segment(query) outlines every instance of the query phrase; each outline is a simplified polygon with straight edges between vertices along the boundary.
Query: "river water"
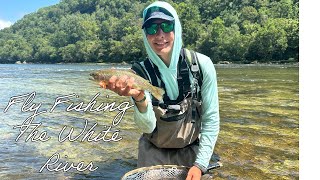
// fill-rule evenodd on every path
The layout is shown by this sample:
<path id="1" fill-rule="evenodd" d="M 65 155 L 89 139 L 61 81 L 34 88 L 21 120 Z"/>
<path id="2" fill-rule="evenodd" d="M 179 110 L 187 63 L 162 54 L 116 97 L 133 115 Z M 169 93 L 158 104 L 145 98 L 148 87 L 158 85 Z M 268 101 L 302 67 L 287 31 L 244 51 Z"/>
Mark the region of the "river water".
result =
<path id="1" fill-rule="evenodd" d="M 120 179 L 123 174 L 135 168 L 137 156 L 137 142 L 141 132 L 135 126 L 132 117 L 132 105 L 128 98 L 120 97 L 109 91 L 101 89 L 93 82 L 89 80 L 89 73 L 97 69 L 110 68 L 114 65 L 59 64 L 55 65 L 17 64 L 13 65 L 0 65 L 0 179 Z M 290 65 L 217 65 L 218 85 L 220 105 L 221 128 L 215 151 L 220 156 L 223 167 L 213 171 L 214 179 L 299 179 L 299 93 L 298 80 L 299 73 L 298 66 Z M 78 171 L 74 169 L 55 171 L 44 165 L 51 159 L 50 163 L 57 159 L 56 165 L 60 163 L 61 169 L 73 165 L 85 171 Z M 83 110 L 91 102 L 107 107 L 102 111 L 98 112 L 94 109 Z M 90 137 L 90 133 L 85 137 L 90 128 L 95 131 Z M 71 132 L 72 136 L 68 139 L 64 139 Z M 119 66 L 124 69 L 129 66 Z"/>

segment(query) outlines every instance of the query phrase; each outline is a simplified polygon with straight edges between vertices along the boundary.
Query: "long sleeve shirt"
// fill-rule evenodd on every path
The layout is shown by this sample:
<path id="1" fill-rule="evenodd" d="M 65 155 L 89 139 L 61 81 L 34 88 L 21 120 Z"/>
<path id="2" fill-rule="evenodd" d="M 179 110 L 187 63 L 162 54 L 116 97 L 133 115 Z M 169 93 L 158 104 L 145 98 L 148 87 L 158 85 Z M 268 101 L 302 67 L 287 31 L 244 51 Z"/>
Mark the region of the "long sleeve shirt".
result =
<path id="1" fill-rule="evenodd" d="M 219 131 L 219 106 L 217 85 L 217 81 L 216 72 L 213 64 L 210 58 L 202 54 L 197 53 L 202 74 L 203 74 L 203 82 L 201 88 L 202 104 L 201 125 L 201 129 L 199 147 L 195 163 L 202 166 L 205 169 L 209 164 L 218 135 Z M 156 126 L 156 118 L 153 109 L 151 101 L 151 96 L 149 92 L 145 91 L 148 103 L 146 112 L 142 113 L 138 110 L 136 106 L 134 108 L 134 119 L 138 127 L 145 133 L 152 133 Z M 172 88 L 166 88 L 167 94 L 179 94 L 178 89 Z M 161 75 L 166 72 L 162 72 Z"/>

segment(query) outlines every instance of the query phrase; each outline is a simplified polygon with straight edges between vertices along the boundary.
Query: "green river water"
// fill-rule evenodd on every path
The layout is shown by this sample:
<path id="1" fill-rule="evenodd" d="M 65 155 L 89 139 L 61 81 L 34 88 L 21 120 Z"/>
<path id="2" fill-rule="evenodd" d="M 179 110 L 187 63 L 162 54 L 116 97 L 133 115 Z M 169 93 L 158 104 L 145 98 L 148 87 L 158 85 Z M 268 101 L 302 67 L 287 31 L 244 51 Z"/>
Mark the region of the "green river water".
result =
<path id="1" fill-rule="evenodd" d="M 19 65 L 0 65 L 0 179 L 120 179 L 123 174 L 135 168 L 136 164 L 138 139 L 142 133 L 135 127 L 132 116 L 133 108 L 128 108 L 131 103 L 128 98 L 120 97 L 109 91 L 101 89 L 94 83 L 89 80 L 89 73 L 95 70 L 112 67 L 112 65 L 86 65 L 82 64 L 52 65 L 36 65 L 23 64 Z M 220 108 L 220 132 L 216 146 L 214 151 L 220 156 L 223 167 L 213 170 L 214 179 L 299 179 L 299 67 L 295 65 L 216 65 L 218 84 Z M 39 172 L 48 159 L 55 154 L 60 154 L 59 162 L 66 164 L 65 162 L 77 164 L 81 162 L 85 165 L 92 163 L 97 169 L 92 172 L 88 171 L 81 172 L 74 170 L 51 172 L 46 169 Z M 83 136 L 74 141 L 59 142 L 59 134 L 65 128 L 60 137 L 65 137 L 72 127 L 74 129 L 73 137 L 81 133 L 85 126 L 85 122 L 88 122 L 86 130 L 94 126 L 95 134 L 108 131 L 105 137 L 108 141 L 99 140 L 95 142 L 81 141 Z M 25 128 L 18 128 L 33 114 L 31 106 L 33 102 L 33 108 L 42 103 L 38 112 L 44 112 L 34 117 L 33 123 L 41 123 L 37 129 L 37 137 L 44 132 L 51 139 L 40 141 L 26 141 L 34 126 L 28 129 L 18 140 L 19 133 Z M 66 111 L 69 105 L 75 106 L 84 103 L 83 107 L 98 94 L 97 104 L 103 103 L 108 104 L 110 108 L 103 112 L 78 112 L 74 110 Z M 68 95 L 68 102 L 58 104 L 56 107 L 52 108 L 56 101 Z M 17 101 L 8 107 L 11 98 L 21 95 L 26 95 L 20 98 L 21 102 Z M 35 97 L 26 103 L 27 96 L 34 92 Z M 128 68 L 128 66 L 116 66 L 123 68 Z M 122 112 L 124 114 L 123 118 L 119 118 Z"/>

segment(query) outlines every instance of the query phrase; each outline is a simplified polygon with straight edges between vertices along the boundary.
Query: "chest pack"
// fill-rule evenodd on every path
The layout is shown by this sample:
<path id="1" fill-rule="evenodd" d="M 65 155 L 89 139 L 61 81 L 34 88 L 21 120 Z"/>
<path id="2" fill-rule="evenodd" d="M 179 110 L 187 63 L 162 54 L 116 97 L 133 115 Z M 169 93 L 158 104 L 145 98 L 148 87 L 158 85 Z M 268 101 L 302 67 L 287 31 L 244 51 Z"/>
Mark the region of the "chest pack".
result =
<path id="1" fill-rule="evenodd" d="M 149 141 L 159 148 L 182 148 L 192 144 L 196 143 L 200 132 L 201 106 L 201 93 L 200 89 L 202 84 L 202 75 L 196 53 L 183 48 L 180 53 L 178 64 L 177 79 L 179 90 L 179 94 L 176 100 L 170 100 L 166 92 L 164 95 L 163 101 L 159 102 L 156 98 L 152 97 L 152 103 L 155 114 L 157 120 L 155 129 L 152 133 L 144 135 Z M 154 86 L 161 87 L 166 91 L 165 84 L 162 80 L 158 67 L 153 64 L 149 59 L 147 59 L 141 63 L 133 63 L 132 68 L 137 74 L 146 79 Z"/>
<path id="2" fill-rule="evenodd" d="M 182 101 L 184 98 L 192 96 L 192 99 L 196 100 L 201 102 L 201 95 L 200 91 L 202 86 L 203 76 L 200 68 L 198 59 L 197 54 L 193 51 L 183 48 L 181 50 L 178 65 L 177 79 L 178 83 L 179 91 L 179 97 L 175 100 L 170 100 L 166 91 L 163 98 L 164 102 L 160 103 L 156 98 L 152 97 L 152 102 L 153 106 L 159 106 L 163 108 L 167 108 L 172 105 L 174 105 Z M 153 64 L 148 58 L 142 62 L 144 67 L 138 62 L 133 62 L 132 66 L 132 70 L 134 70 L 137 74 L 150 82 L 154 86 L 163 88 L 165 91 L 165 85 L 161 78 L 161 76 L 158 67 Z M 190 71 L 193 79 L 193 85 L 191 85 L 190 78 Z"/>

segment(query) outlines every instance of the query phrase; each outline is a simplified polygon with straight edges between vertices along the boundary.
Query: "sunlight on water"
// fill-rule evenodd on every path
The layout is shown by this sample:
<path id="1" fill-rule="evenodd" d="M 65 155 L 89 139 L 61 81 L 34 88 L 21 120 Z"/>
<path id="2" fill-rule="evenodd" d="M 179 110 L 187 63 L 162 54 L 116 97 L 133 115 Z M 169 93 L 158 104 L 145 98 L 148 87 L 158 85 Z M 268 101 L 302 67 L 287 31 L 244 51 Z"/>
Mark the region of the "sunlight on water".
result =
<path id="1" fill-rule="evenodd" d="M 299 155 L 299 123 L 298 118 L 299 114 L 298 79 L 298 67 L 282 66 L 255 66 L 251 66 L 217 67 L 220 104 L 221 128 L 220 135 L 216 146 L 216 150 L 220 155 L 224 164 L 223 168 L 217 170 L 217 176 L 226 179 L 298 179 Z"/>
<path id="2" fill-rule="evenodd" d="M 119 106 L 119 110 L 100 112 L 66 112 L 66 108 L 71 104 L 75 105 L 81 102 L 88 103 L 98 92 L 97 104 L 115 102 L 114 108 L 124 102 L 130 102 L 129 98 L 117 96 L 112 92 L 100 89 L 97 84 L 89 80 L 89 73 L 97 69 L 110 68 L 109 65 L 71 65 L 0 65 L 0 119 L 0 131 L 2 135 L 0 139 L 0 179 L 104 179 L 119 179 L 124 173 L 135 168 L 136 164 L 138 140 L 141 133 L 135 126 L 132 118 L 133 108 L 128 109 L 123 118 L 116 126 L 112 124 L 115 117 L 125 106 Z M 221 65 L 217 68 L 221 124 L 220 134 L 214 151 L 220 155 L 223 167 L 213 171 L 216 179 L 298 179 L 299 161 L 299 124 L 298 120 L 299 110 L 298 67 L 294 66 L 275 65 L 271 66 L 265 65 Z M 3 112 L 12 96 L 27 94 L 37 92 L 33 103 L 42 103 L 40 110 L 48 111 L 35 117 L 34 123 L 42 123 L 39 129 L 39 134 L 45 130 L 50 139 L 44 142 L 24 142 L 30 130 L 16 142 L 15 140 L 19 134 L 19 128 L 13 129 L 14 126 L 21 125 L 33 112 L 21 112 L 22 103 L 12 105 L 6 113 Z M 79 172 L 72 170 L 65 172 L 49 172 L 45 170 L 39 174 L 39 170 L 54 153 L 59 153 L 62 162 L 77 163 L 83 161 L 85 165 L 91 162 L 100 168 L 92 172 Z M 70 129 L 74 128 L 73 137 L 81 133 L 87 121 L 87 130 L 96 124 L 95 129 L 95 135 L 106 130 L 110 127 L 110 131 L 104 138 L 112 138 L 113 133 L 117 132 L 122 139 L 116 142 L 105 142 L 101 140 L 96 142 L 81 141 L 84 135 L 72 142 L 68 141 L 60 142 L 58 138 L 60 132 L 65 126 L 66 130 L 62 136 L 66 136 Z M 58 106 L 49 112 L 55 102 L 56 98 L 74 94 L 78 96 L 70 96 L 69 101 Z"/>

